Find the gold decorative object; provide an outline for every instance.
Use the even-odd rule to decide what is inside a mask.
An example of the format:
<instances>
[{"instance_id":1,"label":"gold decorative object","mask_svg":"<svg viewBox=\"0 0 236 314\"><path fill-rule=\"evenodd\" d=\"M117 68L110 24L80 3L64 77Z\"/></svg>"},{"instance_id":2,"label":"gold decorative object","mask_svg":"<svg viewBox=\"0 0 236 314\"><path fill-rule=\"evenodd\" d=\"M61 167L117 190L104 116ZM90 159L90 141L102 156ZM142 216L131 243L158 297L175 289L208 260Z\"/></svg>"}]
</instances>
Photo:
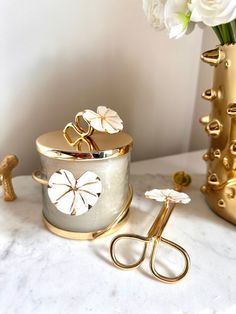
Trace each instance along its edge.
<instances>
[{"instance_id":1,"label":"gold decorative object","mask_svg":"<svg viewBox=\"0 0 236 314\"><path fill-rule=\"evenodd\" d=\"M205 127L205 129L210 139L210 145L209 150L202 156L208 165L207 180L206 184L200 190L205 194L206 200L211 209L220 216L230 222L236 225L236 87L236 45L234 44L220 46L215 49L202 54L202 60L207 63L214 66L214 78L213 87L205 91L201 97L212 102L212 109L210 115L200 119L200 121Z\"/></svg>"},{"instance_id":2,"label":"gold decorative object","mask_svg":"<svg viewBox=\"0 0 236 314\"><path fill-rule=\"evenodd\" d=\"M190 185L191 183L191 179L190 175L186 173L183 171L177 171L173 176L173 181L175 189L175 190L180 192L184 188Z\"/></svg>"},{"instance_id":3,"label":"gold decorative object","mask_svg":"<svg viewBox=\"0 0 236 314\"><path fill-rule=\"evenodd\" d=\"M150 269L155 278L166 283L175 283L184 278L188 272L190 264L190 259L188 254L182 247L175 243L164 238L162 234L167 223L174 208L177 203L188 204L191 200L187 194L168 189L162 190L154 189L145 193L145 196L150 199L153 199L159 202L163 202L163 205L158 215L148 232L146 237L134 234L121 234L117 236L112 240L110 248L110 253L113 263L119 268L125 270L133 269L139 267L144 260L147 254L147 249L149 244L152 245L150 260ZM162 243L171 247L181 253L184 258L185 265L181 274L172 277L168 277L161 274L159 272L156 268L155 264L158 243ZM136 262L130 264L121 262L117 255L117 243L125 240L138 241L144 244L143 250ZM191 177L183 172L177 172L173 178L174 182L179 190L189 185L191 181Z\"/></svg>"},{"instance_id":4,"label":"gold decorative object","mask_svg":"<svg viewBox=\"0 0 236 314\"><path fill-rule=\"evenodd\" d=\"M12 173L13 169L17 166L18 162L18 160L17 156L13 155L7 155L0 163L0 186L2 183L3 187L4 195L4 200L7 201L12 201L16 199L16 195L12 184Z\"/></svg>"},{"instance_id":5,"label":"gold decorative object","mask_svg":"<svg viewBox=\"0 0 236 314\"><path fill-rule=\"evenodd\" d=\"M98 106L97 113L91 110L85 110L77 114L75 118L75 123L71 122L67 124L63 131L64 135L66 139L70 145L75 146L79 144L85 140L93 149L94 144L91 140L87 139L94 133L95 130L99 132L105 132L111 134L117 133L123 130L123 122L117 113L113 110L104 106ZM81 121L82 117L87 126L87 130L83 127ZM77 139L73 140L70 133L77 134Z\"/></svg>"},{"instance_id":6,"label":"gold decorative object","mask_svg":"<svg viewBox=\"0 0 236 314\"><path fill-rule=\"evenodd\" d=\"M63 237L76 240L93 240L97 238L109 235L115 232L124 225L128 218L129 210L130 205L132 200L133 192L131 185L129 185L128 197L123 207L118 214L111 224L104 228L93 232L77 232L65 230L61 228L59 228L49 222L47 218L43 214L43 220L47 228L53 233L61 237ZM47 180L42 178L42 174L41 171L37 170L32 173L32 176L35 181L43 185L48 187L49 183Z\"/></svg>"},{"instance_id":7,"label":"gold decorative object","mask_svg":"<svg viewBox=\"0 0 236 314\"><path fill-rule=\"evenodd\" d=\"M133 140L129 135L120 131L124 128L122 121L116 112L104 106L99 106L96 112L89 110L85 110L78 113L75 118L75 122L68 123L64 129L42 135L36 140L37 149L40 154L42 169L33 173L33 178L42 185L43 197L43 219L49 230L58 235L73 239L93 239L113 232L125 222L128 216L129 208L132 197L132 189L129 184L129 164Z\"/></svg>"}]
</instances>

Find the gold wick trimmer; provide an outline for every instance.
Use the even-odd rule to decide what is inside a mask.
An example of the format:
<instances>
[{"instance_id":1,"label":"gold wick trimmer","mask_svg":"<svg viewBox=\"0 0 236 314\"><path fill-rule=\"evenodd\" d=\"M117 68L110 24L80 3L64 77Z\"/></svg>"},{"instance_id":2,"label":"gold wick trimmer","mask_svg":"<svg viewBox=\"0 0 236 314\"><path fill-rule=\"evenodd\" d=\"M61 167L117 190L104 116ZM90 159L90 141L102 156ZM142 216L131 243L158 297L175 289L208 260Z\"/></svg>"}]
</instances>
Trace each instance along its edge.
<instances>
[{"instance_id":1,"label":"gold wick trimmer","mask_svg":"<svg viewBox=\"0 0 236 314\"><path fill-rule=\"evenodd\" d=\"M176 204L177 203L183 203L185 204L191 200L179 201L181 196L188 197L185 193L179 193L172 190L155 190L161 193L164 191L168 191L169 194L165 195L163 194L164 202L162 207L159 213L151 227L148 232L146 237L135 234L121 234L117 236L112 240L110 248L110 252L112 260L117 267L121 269L127 270L136 268L140 266L144 260L147 254L147 249L149 244L153 244L152 245L150 260L150 268L153 275L159 280L166 283L175 283L179 281L184 278L187 274L189 270L190 264L190 259L188 254L184 248L173 242L163 237L162 235L165 228ZM157 247L161 242L173 248L181 253L184 258L185 264L183 270L179 275L172 277L168 277L161 274L157 271L155 264L157 249ZM117 251L116 246L117 243L124 240L136 240L144 243L144 247L142 252L139 258L136 262L130 264L121 262L117 256L116 251ZM174 180L175 184L178 183L178 187L180 187L180 183L183 178L183 186L187 186L191 181L191 177L183 172L179 172L174 175ZM175 200L172 196L173 192L175 193ZM157 200L159 199L152 197L149 197ZM188 182L186 185L186 178Z\"/></svg>"}]
</instances>

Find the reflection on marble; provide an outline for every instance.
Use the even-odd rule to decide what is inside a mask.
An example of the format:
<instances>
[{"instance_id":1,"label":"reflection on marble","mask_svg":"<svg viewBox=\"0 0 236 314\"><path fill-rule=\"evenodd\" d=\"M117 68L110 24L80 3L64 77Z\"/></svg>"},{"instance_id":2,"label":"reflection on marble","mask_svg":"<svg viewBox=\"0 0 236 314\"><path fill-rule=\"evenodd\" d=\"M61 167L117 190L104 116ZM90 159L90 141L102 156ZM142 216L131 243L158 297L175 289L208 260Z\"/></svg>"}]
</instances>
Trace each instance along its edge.
<instances>
[{"instance_id":1,"label":"reflection on marble","mask_svg":"<svg viewBox=\"0 0 236 314\"><path fill-rule=\"evenodd\" d=\"M186 191L193 200L189 205L177 206L165 231L165 237L178 243L188 251L192 262L190 273L184 280L175 285L167 285L153 279L149 274L148 259L141 268L126 272L115 268L111 263L109 255L109 246L112 236L94 241L74 241L60 238L52 234L45 229L41 219L41 187L28 176L14 178L14 184L18 198L15 202L6 203L0 198L0 313L4 314L23 313L45 314L86 313L140 313L144 314L161 313L236 313L236 228L218 217L208 209L199 190L200 186L204 180L203 175L193 175L193 185ZM171 186L170 176L146 174L142 175L132 175L132 183L135 191L131 209L129 222L120 232L133 232L145 235L150 225L158 212L159 205L153 201L144 199L144 192L153 188L165 188ZM163 267L164 271L169 272L169 267L178 266L175 258L167 249L164 253L168 267Z\"/></svg>"}]
</instances>

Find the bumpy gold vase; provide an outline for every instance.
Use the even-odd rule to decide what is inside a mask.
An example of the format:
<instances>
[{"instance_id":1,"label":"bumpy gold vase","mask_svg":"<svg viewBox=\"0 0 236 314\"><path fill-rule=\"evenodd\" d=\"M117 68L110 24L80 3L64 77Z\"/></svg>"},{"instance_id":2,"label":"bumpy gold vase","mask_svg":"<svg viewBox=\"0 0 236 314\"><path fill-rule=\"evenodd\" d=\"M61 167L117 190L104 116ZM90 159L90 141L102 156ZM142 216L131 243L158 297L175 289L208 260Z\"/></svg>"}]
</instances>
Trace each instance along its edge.
<instances>
[{"instance_id":1,"label":"bumpy gold vase","mask_svg":"<svg viewBox=\"0 0 236 314\"><path fill-rule=\"evenodd\" d=\"M213 87L205 91L202 95L203 98L212 102L212 109L210 115L202 117L200 121L205 127L205 129L210 138L210 146L208 152L203 155L203 158L208 164L207 182L201 189L205 194L207 203L214 212L228 221L236 225L236 45L231 44L217 47L216 49L203 53L201 57L203 61L215 67L214 72L214 78Z\"/></svg>"}]
</instances>

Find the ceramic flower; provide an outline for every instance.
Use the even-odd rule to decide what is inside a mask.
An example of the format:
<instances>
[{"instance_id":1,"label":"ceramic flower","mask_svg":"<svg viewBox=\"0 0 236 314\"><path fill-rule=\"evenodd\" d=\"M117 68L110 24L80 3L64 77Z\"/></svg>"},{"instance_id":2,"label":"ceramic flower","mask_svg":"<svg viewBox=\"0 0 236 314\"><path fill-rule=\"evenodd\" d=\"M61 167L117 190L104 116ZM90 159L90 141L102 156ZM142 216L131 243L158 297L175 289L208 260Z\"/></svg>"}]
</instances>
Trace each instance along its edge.
<instances>
[{"instance_id":1,"label":"ceramic flower","mask_svg":"<svg viewBox=\"0 0 236 314\"><path fill-rule=\"evenodd\" d=\"M164 18L166 27L169 33L169 38L173 38L177 39L183 36L187 31L190 21L191 12L189 9L188 5L188 1L184 0L168 0L166 3L164 11Z\"/></svg>"},{"instance_id":2,"label":"ceramic flower","mask_svg":"<svg viewBox=\"0 0 236 314\"><path fill-rule=\"evenodd\" d=\"M93 172L89 171L85 172L79 179L75 179L75 178L71 172L63 169L62 169L54 173L53 173L49 180L48 185L48 195L51 201L56 207L60 211L65 214L72 215L81 215L85 213L95 205L100 195L102 190L102 186L100 178Z\"/></svg>"},{"instance_id":3,"label":"ceramic flower","mask_svg":"<svg viewBox=\"0 0 236 314\"><path fill-rule=\"evenodd\" d=\"M155 28L159 30L164 28L165 24L164 23L164 6L166 2L166 0L143 0L143 8L146 16L150 24Z\"/></svg>"},{"instance_id":4,"label":"ceramic flower","mask_svg":"<svg viewBox=\"0 0 236 314\"><path fill-rule=\"evenodd\" d=\"M225 24L230 22L236 18L236 1L234 0L219 0L215 1L209 0L191 0L193 1L189 1L189 7L193 13L192 12L191 20L195 21L196 22L201 21L207 25L210 26L216 26L221 24Z\"/></svg>"},{"instance_id":5,"label":"ceramic flower","mask_svg":"<svg viewBox=\"0 0 236 314\"><path fill-rule=\"evenodd\" d=\"M119 116L116 112L104 106L99 106L97 109L97 113L91 110L85 110L83 114L83 118L88 121L93 128L97 131L111 133L109 134L117 133L122 130L123 130L123 122Z\"/></svg>"},{"instance_id":6,"label":"ceramic flower","mask_svg":"<svg viewBox=\"0 0 236 314\"><path fill-rule=\"evenodd\" d=\"M157 200L155 201L162 202L169 201L173 203L179 203L186 204L190 202L191 201L190 197L186 194L181 192L178 192L172 189L154 189L150 191L148 191L144 194L147 198Z\"/></svg>"}]
</instances>

